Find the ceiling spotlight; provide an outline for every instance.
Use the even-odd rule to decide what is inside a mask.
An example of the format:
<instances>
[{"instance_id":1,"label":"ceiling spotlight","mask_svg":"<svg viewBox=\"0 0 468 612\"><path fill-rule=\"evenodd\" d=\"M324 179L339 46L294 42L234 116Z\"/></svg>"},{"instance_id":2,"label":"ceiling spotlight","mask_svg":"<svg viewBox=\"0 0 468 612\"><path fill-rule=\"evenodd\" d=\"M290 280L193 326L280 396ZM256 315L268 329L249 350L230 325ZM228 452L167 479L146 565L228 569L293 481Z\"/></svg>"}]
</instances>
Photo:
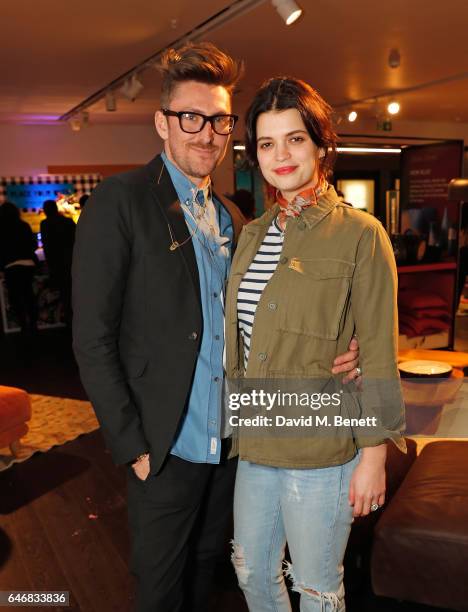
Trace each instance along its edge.
<instances>
[{"instance_id":1,"label":"ceiling spotlight","mask_svg":"<svg viewBox=\"0 0 468 612\"><path fill-rule=\"evenodd\" d=\"M89 112L85 110L75 115L69 119L69 123L70 127L73 132L79 132L83 128L89 127Z\"/></svg>"},{"instance_id":2,"label":"ceiling spotlight","mask_svg":"<svg viewBox=\"0 0 468 612\"><path fill-rule=\"evenodd\" d=\"M351 111L348 116L348 120L349 122L353 122L357 119L357 115L358 116L356 111Z\"/></svg>"},{"instance_id":3,"label":"ceiling spotlight","mask_svg":"<svg viewBox=\"0 0 468 612\"><path fill-rule=\"evenodd\" d=\"M120 93L129 100L133 102L144 87L142 83L138 79L136 73L132 77L125 81L120 89Z\"/></svg>"},{"instance_id":4,"label":"ceiling spotlight","mask_svg":"<svg viewBox=\"0 0 468 612\"><path fill-rule=\"evenodd\" d=\"M73 132L78 132L80 131L82 126L81 124L81 120L79 117L75 116L71 118L70 117L69 123L70 127Z\"/></svg>"},{"instance_id":5,"label":"ceiling spotlight","mask_svg":"<svg viewBox=\"0 0 468 612\"><path fill-rule=\"evenodd\" d=\"M294 0L272 0L273 5L286 24L286 25L290 25L297 21L302 14L302 10L297 4Z\"/></svg>"},{"instance_id":6,"label":"ceiling spotlight","mask_svg":"<svg viewBox=\"0 0 468 612\"><path fill-rule=\"evenodd\" d=\"M105 103L106 111L108 112L112 112L116 111L116 101L115 94L113 90L110 90L106 92L105 99Z\"/></svg>"},{"instance_id":7,"label":"ceiling spotlight","mask_svg":"<svg viewBox=\"0 0 468 612\"><path fill-rule=\"evenodd\" d=\"M393 101L388 104L387 109L388 112L393 115L397 114L400 110L400 105L398 102L394 101Z\"/></svg>"},{"instance_id":8,"label":"ceiling spotlight","mask_svg":"<svg viewBox=\"0 0 468 612\"><path fill-rule=\"evenodd\" d=\"M392 69L399 67L401 58L398 49L395 49L395 48L390 50L388 58L388 63L389 67L394 68Z\"/></svg>"}]
</instances>

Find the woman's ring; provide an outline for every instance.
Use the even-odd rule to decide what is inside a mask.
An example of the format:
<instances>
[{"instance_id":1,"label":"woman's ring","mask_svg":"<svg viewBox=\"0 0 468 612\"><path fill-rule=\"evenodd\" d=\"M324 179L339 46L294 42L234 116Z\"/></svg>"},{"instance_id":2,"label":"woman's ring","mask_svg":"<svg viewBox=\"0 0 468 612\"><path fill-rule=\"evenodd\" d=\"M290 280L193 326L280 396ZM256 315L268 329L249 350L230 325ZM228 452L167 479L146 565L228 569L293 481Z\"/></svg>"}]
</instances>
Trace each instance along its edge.
<instances>
[{"instance_id":1,"label":"woman's ring","mask_svg":"<svg viewBox=\"0 0 468 612\"><path fill-rule=\"evenodd\" d=\"M375 503L374 503L370 506L370 510L373 512L379 509L379 504Z\"/></svg>"},{"instance_id":2,"label":"woman's ring","mask_svg":"<svg viewBox=\"0 0 468 612\"><path fill-rule=\"evenodd\" d=\"M359 366L355 368L357 376L361 376L362 374L362 370Z\"/></svg>"}]
</instances>

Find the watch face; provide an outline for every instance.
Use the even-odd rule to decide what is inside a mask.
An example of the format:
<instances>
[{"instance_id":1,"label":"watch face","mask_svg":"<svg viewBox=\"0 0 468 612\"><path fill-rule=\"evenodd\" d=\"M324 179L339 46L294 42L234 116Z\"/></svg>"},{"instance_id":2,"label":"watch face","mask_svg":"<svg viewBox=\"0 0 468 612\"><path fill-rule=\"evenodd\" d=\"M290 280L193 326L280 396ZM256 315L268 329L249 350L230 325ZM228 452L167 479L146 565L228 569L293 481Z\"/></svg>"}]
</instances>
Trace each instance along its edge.
<instances>
[{"instance_id":1,"label":"watch face","mask_svg":"<svg viewBox=\"0 0 468 612\"><path fill-rule=\"evenodd\" d=\"M422 261L425 255L426 251L427 243L425 239L421 239L417 249L417 261Z\"/></svg>"}]
</instances>

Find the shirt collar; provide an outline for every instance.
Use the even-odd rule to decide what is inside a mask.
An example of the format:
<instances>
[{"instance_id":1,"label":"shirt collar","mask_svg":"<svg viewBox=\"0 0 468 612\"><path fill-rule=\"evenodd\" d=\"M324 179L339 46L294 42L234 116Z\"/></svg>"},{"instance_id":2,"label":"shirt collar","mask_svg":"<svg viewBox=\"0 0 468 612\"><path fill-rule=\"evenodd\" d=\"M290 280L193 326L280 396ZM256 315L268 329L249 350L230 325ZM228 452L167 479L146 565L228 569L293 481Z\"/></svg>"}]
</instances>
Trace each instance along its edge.
<instances>
[{"instance_id":1,"label":"shirt collar","mask_svg":"<svg viewBox=\"0 0 468 612\"><path fill-rule=\"evenodd\" d=\"M293 205L297 202L301 202L302 208L312 205L316 205L317 199L327 191L328 187L327 181L323 180L315 187L309 188L302 191L295 196L290 203L282 194L280 190L276 190L276 200L281 208L287 208Z\"/></svg>"},{"instance_id":2,"label":"shirt collar","mask_svg":"<svg viewBox=\"0 0 468 612\"><path fill-rule=\"evenodd\" d=\"M194 195L201 204L212 198L211 187L211 180L209 179L206 185L201 190L180 170L169 160L165 152L161 152L161 157L168 171L176 191L181 201L184 203L188 200L190 204L194 201ZM202 194L204 198L200 198Z\"/></svg>"}]
</instances>

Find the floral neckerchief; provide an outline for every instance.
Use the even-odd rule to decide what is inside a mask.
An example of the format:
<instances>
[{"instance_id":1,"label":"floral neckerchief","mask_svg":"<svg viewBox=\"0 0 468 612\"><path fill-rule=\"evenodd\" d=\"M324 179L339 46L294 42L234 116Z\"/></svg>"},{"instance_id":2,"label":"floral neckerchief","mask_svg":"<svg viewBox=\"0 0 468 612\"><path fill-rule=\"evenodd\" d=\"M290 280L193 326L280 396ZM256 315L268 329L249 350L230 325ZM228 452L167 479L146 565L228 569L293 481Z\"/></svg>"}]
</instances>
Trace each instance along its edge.
<instances>
[{"instance_id":1,"label":"floral neckerchief","mask_svg":"<svg viewBox=\"0 0 468 612\"><path fill-rule=\"evenodd\" d=\"M278 224L283 231L289 217L298 217L304 209L317 204L317 198L326 191L328 187L328 183L324 180L315 187L309 188L297 194L291 202L289 202L284 198L279 190L277 191L276 200L280 207L280 210L278 214Z\"/></svg>"}]
</instances>

